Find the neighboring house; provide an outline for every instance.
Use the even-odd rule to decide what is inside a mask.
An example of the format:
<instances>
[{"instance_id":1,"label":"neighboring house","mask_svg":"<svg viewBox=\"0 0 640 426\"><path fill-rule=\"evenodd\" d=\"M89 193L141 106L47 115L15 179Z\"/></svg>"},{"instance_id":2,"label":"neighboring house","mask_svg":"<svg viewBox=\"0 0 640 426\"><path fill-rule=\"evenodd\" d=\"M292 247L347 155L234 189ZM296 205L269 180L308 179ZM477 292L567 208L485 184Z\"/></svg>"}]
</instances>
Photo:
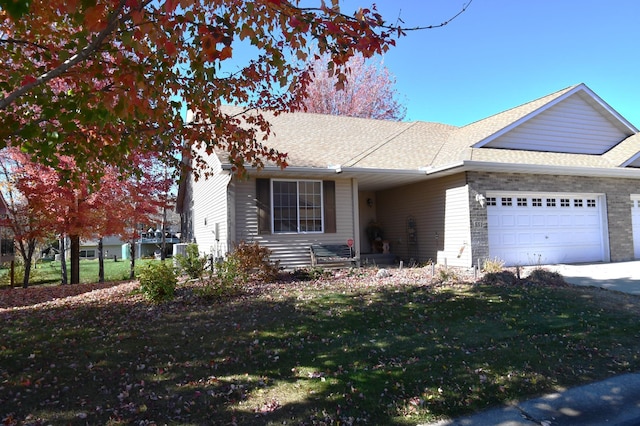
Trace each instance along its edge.
<instances>
[{"instance_id":1,"label":"neighboring house","mask_svg":"<svg viewBox=\"0 0 640 426\"><path fill-rule=\"evenodd\" d=\"M15 251L14 236L9 217L7 204L3 196L0 195L0 263L10 262L15 259Z\"/></svg>"},{"instance_id":2,"label":"neighboring house","mask_svg":"<svg viewBox=\"0 0 640 426\"><path fill-rule=\"evenodd\" d=\"M136 239L136 258L159 256L162 246L162 232L153 228L141 233L140 238ZM103 242L104 258L128 259L130 256L130 250L129 243L116 236L103 237ZM95 259L98 257L98 239L94 240L82 240L80 246L80 258ZM173 245L180 242L180 238L174 233L169 230L165 238L166 254L169 258L173 252Z\"/></svg>"},{"instance_id":3,"label":"neighboring house","mask_svg":"<svg viewBox=\"0 0 640 426\"><path fill-rule=\"evenodd\" d=\"M622 261L640 258L640 141L639 130L582 83L462 127L422 122L396 122L302 113L283 114L270 118L274 130L266 145L290 154L286 170L268 164L262 171L250 170L248 179L237 179L223 155L207 157L216 176L195 181L190 177L181 184L179 197L184 237L199 244L200 250L221 257L240 241L256 242L271 249L273 258L289 269L310 263L309 246L313 243L344 243L352 238L356 254L364 259L382 245L368 239L373 223L392 254L403 261L430 261L468 267L496 257L511 265Z\"/></svg>"},{"instance_id":4,"label":"neighboring house","mask_svg":"<svg viewBox=\"0 0 640 426\"><path fill-rule=\"evenodd\" d=\"M136 239L136 245L135 250L136 258L159 256L162 248L162 217L158 217L156 223L148 224L144 225L140 224L139 233L140 237ZM103 238L103 242L104 258L128 259L130 255L129 241L123 241L120 237L114 236L108 236ZM166 257L170 257L173 252L173 248L174 244L180 243L180 234L174 231L179 228L180 218L174 211L167 209L165 223L166 234L165 237ZM89 240L82 240L80 246L80 258L94 259L98 257L98 238Z\"/></svg>"}]
</instances>

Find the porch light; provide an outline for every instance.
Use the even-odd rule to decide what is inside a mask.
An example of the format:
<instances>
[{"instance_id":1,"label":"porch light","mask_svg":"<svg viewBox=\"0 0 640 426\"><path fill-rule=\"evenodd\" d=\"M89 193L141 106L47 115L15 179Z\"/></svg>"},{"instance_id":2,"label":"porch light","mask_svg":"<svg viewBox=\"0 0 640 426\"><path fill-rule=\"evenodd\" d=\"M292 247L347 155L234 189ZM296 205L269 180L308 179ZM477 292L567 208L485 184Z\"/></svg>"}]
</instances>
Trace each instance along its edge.
<instances>
[{"instance_id":1,"label":"porch light","mask_svg":"<svg viewBox=\"0 0 640 426\"><path fill-rule=\"evenodd\" d=\"M372 198L367 198L366 202L368 207L372 208L374 203Z\"/></svg>"}]
</instances>

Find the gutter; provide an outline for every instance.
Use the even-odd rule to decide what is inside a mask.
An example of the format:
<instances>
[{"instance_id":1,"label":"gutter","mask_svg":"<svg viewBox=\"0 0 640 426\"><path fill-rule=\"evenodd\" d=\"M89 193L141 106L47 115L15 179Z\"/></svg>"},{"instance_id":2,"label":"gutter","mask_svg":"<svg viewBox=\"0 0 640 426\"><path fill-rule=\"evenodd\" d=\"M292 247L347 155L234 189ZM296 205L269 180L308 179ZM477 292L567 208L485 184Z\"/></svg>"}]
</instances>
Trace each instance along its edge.
<instances>
[{"instance_id":1,"label":"gutter","mask_svg":"<svg viewBox=\"0 0 640 426\"><path fill-rule=\"evenodd\" d=\"M467 171L479 171L509 173L519 173L576 176L640 179L640 168L608 168L552 165L542 165L510 163L472 161L461 161L453 164L432 168L428 167L423 169L428 176L435 175L447 175Z\"/></svg>"},{"instance_id":2,"label":"gutter","mask_svg":"<svg viewBox=\"0 0 640 426\"><path fill-rule=\"evenodd\" d=\"M331 165L326 168L314 167L301 167L289 166L284 169L276 166L266 166L259 172L267 174L278 174L334 176L339 174L343 177L371 174L402 176L424 176L432 178L470 171L487 172L540 174L551 175L559 175L640 179L640 168L613 168L583 167L555 165L543 165L491 162L465 160L446 165L435 167L428 166L417 169L394 169L374 168L344 167L337 165ZM221 169L231 172L231 165L224 164ZM256 170L249 170L249 174L256 175Z\"/></svg>"}]
</instances>

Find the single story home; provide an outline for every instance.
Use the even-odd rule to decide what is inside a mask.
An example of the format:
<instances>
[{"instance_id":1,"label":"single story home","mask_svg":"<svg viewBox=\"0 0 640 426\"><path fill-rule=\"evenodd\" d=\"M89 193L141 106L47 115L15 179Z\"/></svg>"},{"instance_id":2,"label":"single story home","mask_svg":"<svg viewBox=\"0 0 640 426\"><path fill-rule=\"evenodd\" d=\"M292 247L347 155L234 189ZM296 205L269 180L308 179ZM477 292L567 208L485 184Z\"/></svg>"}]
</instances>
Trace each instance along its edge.
<instances>
[{"instance_id":1,"label":"single story home","mask_svg":"<svg viewBox=\"0 0 640 426\"><path fill-rule=\"evenodd\" d=\"M162 232L154 229L150 229L141 233L140 237L136 239L135 248L136 258L159 256L162 248ZM126 242L117 236L108 236L103 238L103 244L104 258L115 259L130 259L130 242ZM82 240L80 247L80 258L87 259L98 259L98 240ZM174 232L167 232L165 238L166 256L171 258L174 244L180 243L180 239Z\"/></svg>"},{"instance_id":2,"label":"single story home","mask_svg":"<svg viewBox=\"0 0 640 426\"><path fill-rule=\"evenodd\" d=\"M260 171L250 169L246 178L235 176L223 153L206 157L215 175L198 181L187 175L180 188L178 209L182 214L182 232L188 241L196 241L201 251L221 258L241 241L256 242L272 250L272 258L288 269L310 264L310 244L353 244L355 255L362 259L381 251L390 252L397 260L438 263L466 267L481 265L486 259L499 259L510 265L624 261L640 258L640 139L638 129L584 84L578 84L462 127L430 122L397 122L304 113L288 113L269 118L274 129L266 144L288 155L288 167L283 170L269 163Z\"/></svg>"}]
</instances>

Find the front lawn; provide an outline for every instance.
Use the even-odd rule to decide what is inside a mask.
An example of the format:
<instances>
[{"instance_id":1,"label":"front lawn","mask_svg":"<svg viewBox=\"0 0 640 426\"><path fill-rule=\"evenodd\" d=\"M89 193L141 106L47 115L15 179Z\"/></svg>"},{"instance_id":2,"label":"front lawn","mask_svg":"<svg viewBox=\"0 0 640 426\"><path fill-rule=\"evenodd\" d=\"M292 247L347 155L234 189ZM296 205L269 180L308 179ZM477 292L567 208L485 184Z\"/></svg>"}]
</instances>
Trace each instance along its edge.
<instances>
[{"instance_id":1,"label":"front lawn","mask_svg":"<svg viewBox=\"0 0 640 426\"><path fill-rule=\"evenodd\" d=\"M61 281L61 261L39 261L32 267L30 275L30 286L51 285L58 285ZM105 281L113 281L128 280L130 273L130 260L122 260L104 259L105 277ZM80 262L80 283L97 283L99 275L99 263L97 259L82 259ZM8 288L10 284L9 271L9 264L4 264L0 271L0 290ZM14 286L18 287L22 286L23 273L22 266L17 265ZM136 270L156 260L150 259L136 259ZM68 278L70 278L70 264L67 260L67 270Z\"/></svg>"},{"instance_id":2,"label":"front lawn","mask_svg":"<svg viewBox=\"0 0 640 426\"><path fill-rule=\"evenodd\" d=\"M443 273L432 279L429 268L392 271L392 277L378 279L372 271L357 271L318 281L252 285L243 296L216 303L196 298L190 287L180 288L175 302L153 306L132 291L137 284L127 283L73 297L15 309L0 309L2 332L0 343L0 418L7 424L240 424L414 424L471 413L498 404L640 369L639 298L597 289L553 285L493 285L440 282Z\"/></svg>"}]
</instances>

